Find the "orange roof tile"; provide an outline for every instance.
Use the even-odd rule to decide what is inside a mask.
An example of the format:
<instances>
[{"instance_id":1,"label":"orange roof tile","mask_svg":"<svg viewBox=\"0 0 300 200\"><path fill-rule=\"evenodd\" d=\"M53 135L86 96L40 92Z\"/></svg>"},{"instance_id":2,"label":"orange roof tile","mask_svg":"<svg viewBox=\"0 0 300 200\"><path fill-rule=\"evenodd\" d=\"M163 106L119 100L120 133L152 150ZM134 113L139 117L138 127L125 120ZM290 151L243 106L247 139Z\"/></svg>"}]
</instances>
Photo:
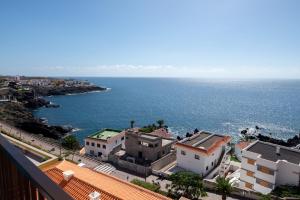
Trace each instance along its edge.
<instances>
[{"instance_id":1,"label":"orange roof tile","mask_svg":"<svg viewBox=\"0 0 300 200\"><path fill-rule=\"evenodd\" d=\"M87 168L82 168L72 163L67 161L63 161L54 168L62 171L72 170L74 172L74 176L69 182L74 178L78 182L79 179L84 184L79 186L74 184L76 182L72 182L68 187L72 188L73 193L69 194L72 195L76 190L77 192L77 187L81 187L88 191L91 191L86 188L86 185L89 185L101 192L105 192L110 195L116 199L131 200L169 200L169 198L159 194L135 185L112 176L102 173L91 170ZM47 176L51 170L46 171ZM54 175L50 173L50 179ZM70 192L67 189L66 192Z\"/></svg>"},{"instance_id":2,"label":"orange roof tile","mask_svg":"<svg viewBox=\"0 0 300 200\"><path fill-rule=\"evenodd\" d=\"M241 149L243 149L250 145L251 143L252 142L243 141L238 143L235 145L235 146Z\"/></svg>"},{"instance_id":3,"label":"orange roof tile","mask_svg":"<svg viewBox=\"0 0 300 200\"><path fill-rule=\"evenodd\" d=\"M63 171L60 170L56 168L52 168L44 173L54 182L58 185L73 198L77 200L88 200L89 198L89 194L95 191L97 191L101 196L101 200L118 200L120 199L116 197L87 183L75 177L71 178L69 181L65 181L63 177Z\"/></svg>"}]
</instances>

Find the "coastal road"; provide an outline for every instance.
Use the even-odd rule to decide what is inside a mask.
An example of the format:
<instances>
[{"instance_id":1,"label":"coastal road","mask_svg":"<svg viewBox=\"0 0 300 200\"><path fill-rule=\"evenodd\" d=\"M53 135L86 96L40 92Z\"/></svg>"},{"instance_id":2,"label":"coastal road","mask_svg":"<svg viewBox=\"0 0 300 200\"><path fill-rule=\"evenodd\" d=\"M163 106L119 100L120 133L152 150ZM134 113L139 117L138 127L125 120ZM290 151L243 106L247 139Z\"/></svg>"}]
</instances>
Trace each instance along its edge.
<instances>
[{"instance_id":1,"label":"coastal road","mask_svg":"<svg viewBox=\"0 0 300 200\"><path fill-rule=\"evenodd\" d=\"M80 155L78 151L74 153L68 150L61 147L59 140L56 140L49 138L44 137L41 135L32 134L24 131L0 121L0 131L12 137L22 141L28 144L47 152L56 156L60 156L61 155L67 159L72 160L77 163L85 163L87 168L94 169L103 169L105 174L105 170L109 164L96 159L86 155ZM109 171L109 175L110 174L124 180L130 181L134 179L142 179L142 178L120 170L115 169L112 165L113 171Z\"/></svg>"}]
</instances>

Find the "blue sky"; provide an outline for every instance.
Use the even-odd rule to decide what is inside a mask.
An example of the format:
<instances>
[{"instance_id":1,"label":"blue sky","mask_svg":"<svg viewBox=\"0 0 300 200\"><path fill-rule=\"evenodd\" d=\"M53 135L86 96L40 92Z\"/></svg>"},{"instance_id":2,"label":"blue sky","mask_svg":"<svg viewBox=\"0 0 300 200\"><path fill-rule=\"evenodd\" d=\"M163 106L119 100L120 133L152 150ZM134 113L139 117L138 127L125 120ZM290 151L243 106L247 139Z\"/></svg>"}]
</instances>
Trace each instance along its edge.
<instances>
[{"instance_id":1,"label":"blue sky","mask_svg":"<svg viewBox=\"0 0 300 200\"><path fill-rule=\"evenodd\" d=\"M0 0L0 74L10 74L62 76L149 76L235 78L300 78L300 1L294 0L209 0L205 1L199 0L109 0L105 1L49 0L24 1Z\"/></svg>"}]
</instances>

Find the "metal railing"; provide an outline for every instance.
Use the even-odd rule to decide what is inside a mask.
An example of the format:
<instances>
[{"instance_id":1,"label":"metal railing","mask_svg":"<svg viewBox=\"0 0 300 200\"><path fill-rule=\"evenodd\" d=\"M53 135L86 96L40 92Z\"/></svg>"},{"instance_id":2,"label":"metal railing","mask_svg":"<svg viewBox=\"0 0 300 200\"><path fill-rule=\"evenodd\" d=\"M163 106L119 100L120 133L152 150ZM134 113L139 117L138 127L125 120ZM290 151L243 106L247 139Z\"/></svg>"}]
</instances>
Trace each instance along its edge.
<instances>
[{"instance_id":1,"label":"metal railing","mask_svg":"<svg viewBox=\"0 0 300 200\"><path fill-rule=\"evenodd\" d=\"M45 174L23 155L23 153L10 143L0 134L0 199L7 200L22 200L46 200L71 200L72 198L66 193L57 185L48 178Z\"/></svg>"}]
</instances>

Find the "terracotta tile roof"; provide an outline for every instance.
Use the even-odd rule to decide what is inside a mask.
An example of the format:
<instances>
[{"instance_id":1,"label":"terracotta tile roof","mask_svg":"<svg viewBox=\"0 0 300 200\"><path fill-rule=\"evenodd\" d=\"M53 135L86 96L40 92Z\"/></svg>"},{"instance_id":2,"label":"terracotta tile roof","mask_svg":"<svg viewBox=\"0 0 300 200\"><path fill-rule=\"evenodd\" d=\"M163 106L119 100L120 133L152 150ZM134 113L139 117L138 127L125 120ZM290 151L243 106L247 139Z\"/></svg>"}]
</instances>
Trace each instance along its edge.
<instances>
[{"instance_id":1,"label":"terracotta tile roof","mask_svg":"<svg viewBox=\"0 0 300 200\"><path fill-rule=\"evenodd\" d=\"M58 185L73 198L77 200L87 200L89 199L88 195L93 192L96 191L101 194L101 200L118 200L120 199L116 197L85 182L75 177L71 178L69 181L65 181L63 177L63 171L60 170L56 168L52 168L44 173L54 182Z\"/></svg>"},{"instance_id":2,"label":"terracotta tile roof","mask_svg":"<svg viewBox=\"0 0 300 200\"><path fill-rule=\"evenodd\" d=\"M241 150L245 148L251 144L251 142L247 142L243 141L244 142L240 142L235 145L237 147L241 149Z\"/></svg>"},{"instance_id":3,"label":"terracotta tile roof","mask_svg":"<svg viewBox=\"0 0 300 200\"><path fill-rule=\"evenodd\" d=\"M169 200L169 198L159 194L127 182L112 176L91 170L87 168L82 168L72 163L67 161L63 161L54 168L55 169L62 171L72 170L74 172L74 176L69 182L74 178L77 178L74 180L80 180L83 184L75 185L74 182L70 183L70 189L75 193L75 192L83 189L88 191L90 186L97 189L97 191L104 192L111 195L110 198L114 197L115 199L132 200ZM53 173L49 172L53 169L48 169L45 173L52 179Z\"/></svg>"}]
</instances>

